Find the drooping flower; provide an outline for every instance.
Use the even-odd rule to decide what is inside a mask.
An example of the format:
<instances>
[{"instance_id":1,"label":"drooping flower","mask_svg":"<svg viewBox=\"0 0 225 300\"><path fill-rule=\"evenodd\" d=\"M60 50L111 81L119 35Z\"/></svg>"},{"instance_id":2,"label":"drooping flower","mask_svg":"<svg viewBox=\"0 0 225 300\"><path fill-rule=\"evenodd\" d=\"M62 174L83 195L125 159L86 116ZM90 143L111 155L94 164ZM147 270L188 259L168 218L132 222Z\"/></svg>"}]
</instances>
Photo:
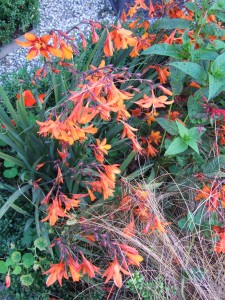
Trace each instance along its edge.
<instances>
[{"instance_id":1,"label":"drooping flower","mask_svg":"<svg viewBox=\"0 0 225 300\"><path fill-rule=\"evenodd\" d=\"M69 256L68 261L69 271L70 269L70 274L72 278L73 282L78 282L80 280L81 274L80 272L82 267L76 260L75 262L71 256Z\"/></svg>"},{"instance_id":2,"label":"drooping flower","mask_svg":"<svg viewBox=\"0 0 225 300\"><path fill-rule=\"evenodd\" d=\"M48 274L50 274L46 282L46 285L49 286L53 284L54 282L58 280L59 283L62 288L62 278L68 279L68 275L66 269L66 264L64 262L60 261L60 263L56 264L52 264L49 270L48 270L43 273L43 275Z\"/></svg>"},{"instance_id":3,"label":"drooping flower","mask_svg":"<svg viewBox=\"0 0 225 300\"><path fill-rule=\"evenodd\" d=\"M145 94L142 99L136 102L136 104L143 108L145 108L147 109L152 107L152 111L155 112L156 108L161 108L166 106L164 105L169 105L173 103L175 101L173 100L167 101L168 97L166 96L162 96L156 97L153 90L152 89L152 94L150 97Z\"/></svg>"},{"instance_id":4,"label":"drooping flower","mask_svg":"<svg viewBox=\"0 0 225 300\"><path fill-rule=\"evenodd\" d=\"M109 57L113 55L114 50L112 40L110 35L108 29L106 29L106 36L107 34L106 39L104 45L103 51L104 51L105 56Z\"/></svg>"},{"instance_id":5,"label":"drooping flower","mask_svg":"<svg viewBox=\"0 0 225 300\"><path fill-rule=\"evenodd\" d=\"M111 279L113 279L114 282L117 287L120 288L122 287L122 273L129 276L131 275L130 272L126 271L119 263L116 256L114 257L114 261L110 263L109 267L106 269L101 278L106 277L105 284Z\"/></svg>"},{"instance_id":6,"label":"drooping flower","mask_svg":"<svg viewBox=\"0 0 225 300\"><path fill-rule=\"evenodd\" d=\"M81 265L82 273L83 275L86 274L91 278L95 277L95 272L97 273L101 273L99 272L100 268L99 268L94 265L84 257L83 253L81 253L82 259L83 261Z\"/></svg>"}]
</instances>

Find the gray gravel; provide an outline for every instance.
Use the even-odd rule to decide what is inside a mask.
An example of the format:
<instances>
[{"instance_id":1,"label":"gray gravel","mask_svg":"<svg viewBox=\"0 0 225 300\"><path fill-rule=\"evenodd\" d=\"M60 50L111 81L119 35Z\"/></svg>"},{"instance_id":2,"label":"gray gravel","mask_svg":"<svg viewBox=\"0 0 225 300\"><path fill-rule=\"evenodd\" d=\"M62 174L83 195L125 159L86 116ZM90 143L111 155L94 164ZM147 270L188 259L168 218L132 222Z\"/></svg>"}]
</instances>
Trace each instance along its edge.
<instances>
[{"instance_id":1,"label":"gray gravel","mask_svg":"<svg viewBox=\"0 0 225 300\"><path fill-rule=\"evenodd\" d=\"M39 3L40 23L35 30L35 34L40 35L46 34L52 29L60 29L64 31L68 30L73 26L80 23L84 20L91 20L96 21L113 23L114 15L111 7L108 0L40 0ZM7 56L0 60L0 74L7 73L16 72L27 63L26 56L28 49L21 47L15 51L8 54ZM40 65L40 61L37 57L33 60L28 62L28 69L31 69L35 66ZM82 25L81 27L86 35L88 28Z\"/></svg>"}]
</instances>

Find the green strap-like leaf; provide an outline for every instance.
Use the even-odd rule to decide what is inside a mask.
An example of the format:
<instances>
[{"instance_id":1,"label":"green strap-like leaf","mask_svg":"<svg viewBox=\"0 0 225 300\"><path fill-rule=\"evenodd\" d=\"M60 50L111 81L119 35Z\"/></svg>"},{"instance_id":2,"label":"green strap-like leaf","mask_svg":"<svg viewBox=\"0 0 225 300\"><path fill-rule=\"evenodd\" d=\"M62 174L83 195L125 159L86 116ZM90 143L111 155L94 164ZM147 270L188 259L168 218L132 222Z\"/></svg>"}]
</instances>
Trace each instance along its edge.
<instances>
[{"instance_id":1,"label":"green strap-like leaf","mask_svg":"<svg viewBox=\"0 0 225 300\"><path fill-rule=\"evenodd\" d=\"M28 184L26 185L21 188L20 188L9 197L5 204L1 207L0 212L0 219L1 219L11 206L19 197L31 188L31 185Z\"/></svg>"}]
</instances>

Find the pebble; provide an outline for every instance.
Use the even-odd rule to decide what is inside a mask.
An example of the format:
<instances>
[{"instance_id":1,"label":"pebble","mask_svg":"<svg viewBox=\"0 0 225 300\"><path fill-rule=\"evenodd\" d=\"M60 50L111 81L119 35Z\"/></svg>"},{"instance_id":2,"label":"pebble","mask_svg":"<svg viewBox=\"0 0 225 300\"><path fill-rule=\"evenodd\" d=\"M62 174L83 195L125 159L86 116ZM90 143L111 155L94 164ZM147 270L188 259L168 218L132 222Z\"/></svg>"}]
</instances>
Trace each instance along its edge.
<instances>
[{"instance_id":1,"label":"pebble","mask_svg":"<svg viewBox=\"0 0 225 300\"><path fill-rule=\"evenodd\" d=\"M48 33L51 29L59 29L64 31L68 30L75 25L82 23L83 20L90 20L102 22L102 21L107 22L111 24L114 22L115 16L111 7L108 0L65 0L39 0L39 9L40 21L38 25L35 29L35 34L38 36ZM20 48L8 54L7 56L0 60L0 74L16 72L21 68L27 63L26 56L28 49L20 47ZM36 66L40 66L40 61L37 57L33 60L29 61L27 65L27 69L30 70ZM88 27L82 25L81 27L85 34L87 33Z\"/></svg>"}]
</instances>

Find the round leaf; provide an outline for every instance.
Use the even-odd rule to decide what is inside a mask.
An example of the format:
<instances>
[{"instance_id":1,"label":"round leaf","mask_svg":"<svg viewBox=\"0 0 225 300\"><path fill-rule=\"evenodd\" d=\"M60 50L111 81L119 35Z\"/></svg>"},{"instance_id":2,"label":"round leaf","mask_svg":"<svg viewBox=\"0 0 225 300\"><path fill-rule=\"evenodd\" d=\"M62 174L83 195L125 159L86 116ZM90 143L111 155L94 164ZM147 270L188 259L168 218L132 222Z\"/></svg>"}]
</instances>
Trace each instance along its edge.
<instances>
[{"instance_id":1,"label":"round leaf","mask_svg":"<svg viewBox=\"0 0 225 300\"><path fill-rule=\"evenodd\" d=\"M12 257L8 257L6 260L6 263L7 267L12 266L14 264L11 258Z\"/></svg>"},{"instance_id":2,"label":"round leaf","mask_svg":"<svg viewBox=\"0 0 225 300\"><path fill-rule=\"evenodd\" d=\"M4 274L8 272L8 269L6 263L4 261L0 261L0 273Z\"/></svg>"},{"instance_id":3,"label":"round leaf","mask_svg":"<svg viewBox=\"0 0 225 300\"><path fill-rule=\"evenodd\" d=\"M13 168L5 170L3 173L4 177L7 178L13 178L17 176L18 174L18 169L14 167Z\"/></svg>"},{"instance_id":4,"label":"round leaf","mask_svg":"<svg viewBox=\"0 0 225 300\"><path fill-rule=\"evenodd\" d=\"M21 258L21 253L17 251L16 251L11 254L11 258L14 263L16 263L20 262Z\"/></svg>"},{"instance_id":5,"label":"round leaf","mask_svg":"<svg viewBox=\"0 0 225 300\"><path fill-rule=\"evenodd\" d=\"M42 237L38 237L40 238L37 238L34 242L35 247L39 249L41 251L45 250L47 248L47 244L46 240Z\"/></svg>"},{"instance_id":6,"label":"round leaf","mask_svg":"<svg viewBox=\"0 0 225 300\"><path fill-rule=\"evenodd\" d=\"M9 168L10 167L14 167L15 165L15 163L11 161L4 160L4 167Z\"/></svg>"},{"instance_id":7,"label":"round leaf","mask_svg":"<svg viewBox=\"0 0 225 300\"><path fill-rule=\"evenodd\" d=\"M17 275L19 275L21 273L22 269L20 266L16 266L12 273L12 274Z\"/></svg>"},{"instance_id":8,"label":"round leaf","mask_svg":"<svg viewBox=\"0 0 225 300\"><path fill-rule=\"evenodd\" d=\"M32 264L33 266L34 261L34 257L31 253L27 253L22 256L22 260L24 265L24 267L29 268Z\"/></svg>"},{"instance_id":9,"label":"round leaf","mask_svg":"<svg viewBox=\"0 0 225 300\"><path fill-rule=\"evenodd\" d=\"M26 275L22 275L20 278L20 282L21 280L22 285L27 286L33 285L32 284L34 280L34 278L29 274Z\"/></svg>"}]
</instances>

